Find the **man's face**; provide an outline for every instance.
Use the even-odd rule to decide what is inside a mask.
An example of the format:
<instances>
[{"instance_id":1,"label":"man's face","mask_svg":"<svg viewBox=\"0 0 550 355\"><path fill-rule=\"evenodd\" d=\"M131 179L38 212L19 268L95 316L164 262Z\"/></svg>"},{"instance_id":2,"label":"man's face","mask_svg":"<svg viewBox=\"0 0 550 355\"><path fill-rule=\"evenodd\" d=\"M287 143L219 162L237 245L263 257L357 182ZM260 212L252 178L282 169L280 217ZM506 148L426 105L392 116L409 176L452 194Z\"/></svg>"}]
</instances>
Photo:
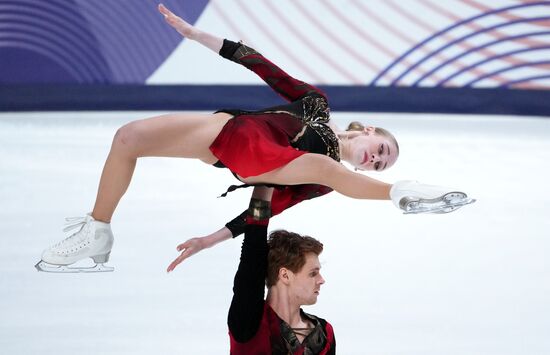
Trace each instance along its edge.
<instances>
[{"instance_id":1,"label":"man's face","mask_svg":"<svg viewBox=\"0 0 550 355\"><path fill-rule=\"evenodd\" d=\"M295 273L289 271L289 275L291 295L296 303L300 305L311 305L316 303L320 290L321 285L325 283L325 281L320 273L321 266L317 255L313 253L306 253L306 263L299 272Z\"/></svg>"}]
</instances>

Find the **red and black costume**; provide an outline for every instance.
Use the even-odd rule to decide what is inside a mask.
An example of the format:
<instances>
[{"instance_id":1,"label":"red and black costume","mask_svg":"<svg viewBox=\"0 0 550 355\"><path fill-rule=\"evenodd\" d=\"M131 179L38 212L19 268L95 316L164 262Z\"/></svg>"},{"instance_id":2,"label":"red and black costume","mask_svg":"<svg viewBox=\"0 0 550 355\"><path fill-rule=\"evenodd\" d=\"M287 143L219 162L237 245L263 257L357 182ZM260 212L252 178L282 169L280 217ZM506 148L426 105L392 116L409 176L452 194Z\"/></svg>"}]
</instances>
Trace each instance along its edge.
<instances>
[{"instance_id":1,"label":"red and black costume","mask_svg":"<svg viewBox=\"0 0 550 355\"><path fill-rule=\"evenodd\" d=\"M327 124L329 120L329 110L326 95L313 86L291 77L281 69L253 49L240 43L224 40L220 55L246 67L254 72L290 103L257 111L249 111L226 109L218 111L232 114L233 118L229 120L210 147L211 152L220 160L214 166L228 168L236 175L243 177L256 176L281 167L305 153L316 153L326 155L340 162L338 140L335 134ZM302 201L323 195L333 190L327 187L313 184L280 186L275 191L272 200L272 214L275 215ZM244 212L226 225L235 237L244 231ZM232 186L228 192L237 187Z\"/></svg>"},{"instance_id":2,"label":"red and black costume","mask_svg":"<svg viewBox=\"0 0 550 355\"><path fill-rule=\"evenodd\" d=\"M230 340L230 355L261 355L265 354L288 355L298 355L315 354L326 355L335 354L336 348L336 342L332 326L324 319L308 314L300 310L302 317L307 318L314 327L312 331L304 339L302 343L299 342L294 332L287 323L280 318L264 299L268 252L267 235L267 220L256 222L249 217L245 227L245 233L239 266L234 279L233 296L228 316L228 321Z\"/></svg>"}]
</instances>

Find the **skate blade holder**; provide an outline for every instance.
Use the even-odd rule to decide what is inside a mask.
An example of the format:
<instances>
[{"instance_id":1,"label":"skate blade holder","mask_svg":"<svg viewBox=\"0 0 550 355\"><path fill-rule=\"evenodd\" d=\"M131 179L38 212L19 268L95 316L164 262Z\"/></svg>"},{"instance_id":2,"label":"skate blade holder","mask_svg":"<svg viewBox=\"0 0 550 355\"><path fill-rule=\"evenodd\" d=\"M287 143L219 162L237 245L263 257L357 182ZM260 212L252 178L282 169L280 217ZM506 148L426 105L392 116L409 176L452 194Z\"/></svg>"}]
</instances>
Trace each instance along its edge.
<instances>
[{"instance_id":1,"label":"skate blade holder","mask_svg":"<svg viewBox=\"0 0 550 355\"><path fill-rule=\"evenodd\" d=\"M35 266L38 271L54 273L89 273L110 272L114 271L114 267L105 266L104 263L98 263L93 266L82 266L60 265L55 265L49 264L43 261L39 261Z\"/></svg>"},{"instance_id":2,"label":"skate blade holder","mask_svg":"<svg viewBox=\"0 0 550 355\"><path fill-rule=\"evenodd\" d=\"M440 197L429 199L422 199L406 197L401 200L400 203L405 214L419 214L423 213L442 214L452 212L463 206L476 202L476 200L472 198L468 198L466 194L462 192L450 192Z\"/></svg>"}]
</instances>

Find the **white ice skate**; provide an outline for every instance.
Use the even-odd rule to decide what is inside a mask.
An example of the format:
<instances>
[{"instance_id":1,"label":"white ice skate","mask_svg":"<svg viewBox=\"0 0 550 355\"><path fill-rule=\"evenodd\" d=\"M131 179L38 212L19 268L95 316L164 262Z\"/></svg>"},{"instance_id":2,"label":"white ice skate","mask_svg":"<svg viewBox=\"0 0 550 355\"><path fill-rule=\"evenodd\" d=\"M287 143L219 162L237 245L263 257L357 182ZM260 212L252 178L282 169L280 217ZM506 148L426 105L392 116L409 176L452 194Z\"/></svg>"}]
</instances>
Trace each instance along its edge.
<instances>
[{"instance_id":1,"label":"white ice skate","mask_svg":"<svg viewBox=\"0 0 550 355\"><path fill-rule=\"evenodd\" d=\"M390 196L395 206L404 211L404 214L435 213L446 213L451 212L465 205L475 202L476 200L468 197L466 193L438 186L422 184L416 181L399 181L393 185L390 192Z\"/></svg>"},{"instance_id":2,"label":"white ice skate","mask_svg":"<svg viewBox=\"0 0 550 355\"><path fill-rule=\"evenodd\" d=\"M111 231L110 224L94 220L89 213L86 217L66 218L67 224L64 232L80 227L78 231L67 238L45 250L40 261L35 266L38 271L62 273L95 272L107 272L115 270L111 267L105 266L104 263L108 261L114 240L113 235ZM79 267L70 265L87 258L92 258L96 265L89 267Z\"/></svg>"}]
</instances>

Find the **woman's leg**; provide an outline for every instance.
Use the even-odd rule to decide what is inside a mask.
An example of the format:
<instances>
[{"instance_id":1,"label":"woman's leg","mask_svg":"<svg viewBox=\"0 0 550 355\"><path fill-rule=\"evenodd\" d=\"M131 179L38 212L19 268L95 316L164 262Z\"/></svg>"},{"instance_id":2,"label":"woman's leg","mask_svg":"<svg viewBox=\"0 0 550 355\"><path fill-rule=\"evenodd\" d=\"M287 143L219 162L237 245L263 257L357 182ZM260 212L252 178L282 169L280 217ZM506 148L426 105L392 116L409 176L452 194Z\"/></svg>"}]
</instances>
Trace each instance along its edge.
<instances>
[{"instance_id":1,"label":"woman's leg","mask_svg":"<svg viewBox=\"0 0 550 355\"><path fill-rule=\"evenodd\" d=\"M171 157L194 158L200 159L209 164L215 163L216 159L208 148L231 116L225 113L204 115L194 114L170 114L132 122L120 128L115 135L112 145L101 176L96 200L92 215L95 220L109 222L120 200L129 186L138 157Z\"/></svg>"}]
</instances>

